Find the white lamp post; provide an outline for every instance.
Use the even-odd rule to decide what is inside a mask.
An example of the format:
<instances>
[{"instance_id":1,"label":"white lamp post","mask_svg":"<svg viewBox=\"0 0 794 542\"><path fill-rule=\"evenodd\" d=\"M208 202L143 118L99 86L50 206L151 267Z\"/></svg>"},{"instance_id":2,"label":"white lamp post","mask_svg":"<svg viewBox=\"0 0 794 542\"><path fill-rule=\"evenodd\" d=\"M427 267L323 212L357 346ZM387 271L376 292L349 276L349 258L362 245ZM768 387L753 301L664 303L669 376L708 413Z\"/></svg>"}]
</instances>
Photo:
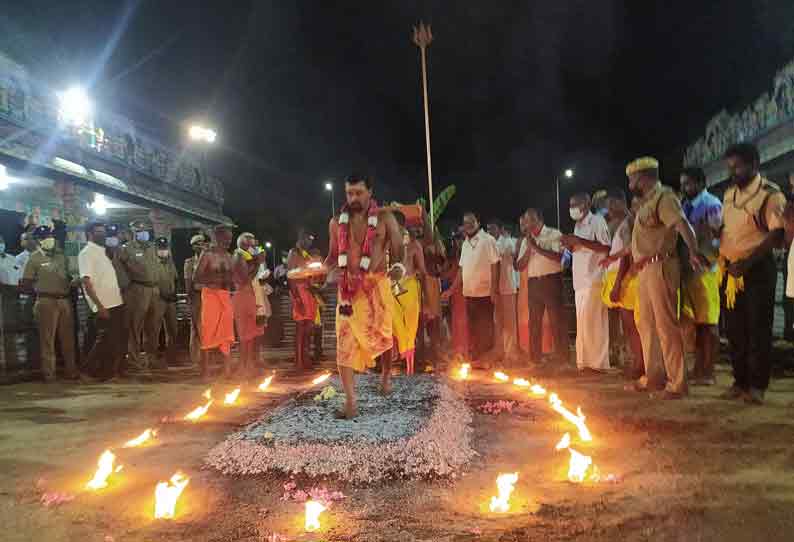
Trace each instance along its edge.
<instances>
[{"instance_id":1,"label":"white lamp post","mask_svg":"<svg viewBox=\"0 0 794 542\"><path fill-rule=\"evenodd\" d=\"M557 222L557 228L559 231L561 221L560 216L560 175L557 175L555 179L556 187L556 200ZM563 174L566 179L572 179L575 173L573 169L567 168Z\"/></svg>"},{"instance_id":2,"label":"white lamp post","mask_svg":"<svg viewBox=\"0 0 794 542\"><path fill-rule=\"evenodd\" d=\"M333 183L329 182L326 182L324 186L325 190L329 192L330 192L331 206L332 214L332 218L335 214L335 206L334 187Z\"/></svg>"}]
</instances>

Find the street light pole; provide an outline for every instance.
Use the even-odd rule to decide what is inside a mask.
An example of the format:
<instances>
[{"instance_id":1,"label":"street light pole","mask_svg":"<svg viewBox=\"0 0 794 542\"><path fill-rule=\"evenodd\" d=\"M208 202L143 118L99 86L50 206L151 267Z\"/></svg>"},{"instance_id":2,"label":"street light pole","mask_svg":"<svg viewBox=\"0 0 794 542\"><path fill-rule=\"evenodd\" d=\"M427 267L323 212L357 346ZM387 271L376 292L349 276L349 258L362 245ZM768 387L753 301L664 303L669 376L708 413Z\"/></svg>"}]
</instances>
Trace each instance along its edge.
<instances>
[{"instance_id":1,"label":"street light pole","mask_svg":"<svg viewBox=\"0 0 794 542\"><path fill-rule=\"evenodd\" d=\"M433 38L430 25L425 25L421 22L413 28L413 42L420 48L421 68L423 95L425 125L426 147L429 198L430 216L429 215L431 231L434 231L434 203L432 175L430 134L429 105L427 83L426 49L431 43Z\"/></svg>"},{"instance_id":2,"label":"street light pole","mask_svg":"<svg viewBox=\"0 0 794 542\"><path fill-rule=\"evenodd\" d=\"M331 216L334 217L335 215L335 202L334 187L333 183L329 182L325 182L325 189L330 192L331 208L332 212Z\"/></svg>"},{"instance_id":3,"label":"street light pole","mask_svg":"<svg viewBox=\"0 0 794 542\"><path fill-rule=\"evenodd\" d=\"M560 215L560 174L557 174L555 178L556 188L556 201L557 223L557 228L559 231L561 222ZM564 175L566 179L571 179L574 175L574 170L569 168L564 171Z\"/></svg>"}]
</instances>

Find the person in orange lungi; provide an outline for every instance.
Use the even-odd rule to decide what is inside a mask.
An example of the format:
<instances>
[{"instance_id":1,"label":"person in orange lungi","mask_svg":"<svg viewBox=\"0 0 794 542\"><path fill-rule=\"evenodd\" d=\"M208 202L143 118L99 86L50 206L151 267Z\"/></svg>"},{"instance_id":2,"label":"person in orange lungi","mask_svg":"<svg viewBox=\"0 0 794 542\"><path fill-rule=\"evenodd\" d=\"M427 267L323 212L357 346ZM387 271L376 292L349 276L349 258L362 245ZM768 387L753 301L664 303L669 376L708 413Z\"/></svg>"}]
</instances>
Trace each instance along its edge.
<instances>
[{"instance_id":1,"label":"person in orange lungi","mask_svg":"<svg viewBox=\"0 0 794 542\"><path fill-rule=\"evenodd\" d=\"M375 359L381 355L382 390L385 395L390 392L391 351L393 343L392 308L393 298L390 281L400 281L405 270L401 263L403 259L403 241L399 226L391 210L387 208L378 208L377 203L372 197L372 181L369 177L349 176L345 182L346 202L338 217L332 218L329 224L329 251L325 267L337 264L339 269L337 315L336 320L337 348L337 363L346 398L344 409L338 416L351 420L358 414L354 376L355 371L362 372L375 366ZM393 263L387 275L387 257Z\"/></svg>"},{"instance_id":2,"label":"person in orange lungi","mask_svg":"<svg viewBox=\"0 0 794 542\"><path fill-rule=\"evenodd\" d=\"M224 362L224 376L231 378L231 346L235 339L234 330L234 313L231 298L233 260L228 251L232 240L232 231L227 225L217 225L214 229L214 239L208 248L202 252L193 276L193 288L201 290L201 350L217 349L222 353ZM205 356L201 357L201 376L206 378L209 374Z\"/></svg>"},{"instance_id":3,"label":"person in orange lungi","mask_svg":"<svg viewBox=\"0 0 794 542\"><path fill-rule=\"evenodd\" d=\"M295 362L298 369L307 371L311 366L311 362L307 354L308 346L313 328L319 318L319 306L313 289L312 278L300 276L290 276L290 272L305 268L313 259L309 251L315 238L304 229L300 229L295 247L290 250L287 261L289 290L292 304L292 316L295 323Z\"/></svg>"},{"instance_id":4,"label":"person in orange lungi","mask_svg":"<svg viewBox=\"0 0 794 542\"><path fill-rule=\"evenodd\" d=\"M232 301L235 322L239 341L239 352L242 369L248 376L252 376L256 369L257 356L256 339L264 334L264 326L257 319L257 297L254 289L253 282L265 257L265 251L256 245L254 235L246 232L238 235L237 248L233 257L233 278L236 289Z\"/></svg>"}]
</instances>

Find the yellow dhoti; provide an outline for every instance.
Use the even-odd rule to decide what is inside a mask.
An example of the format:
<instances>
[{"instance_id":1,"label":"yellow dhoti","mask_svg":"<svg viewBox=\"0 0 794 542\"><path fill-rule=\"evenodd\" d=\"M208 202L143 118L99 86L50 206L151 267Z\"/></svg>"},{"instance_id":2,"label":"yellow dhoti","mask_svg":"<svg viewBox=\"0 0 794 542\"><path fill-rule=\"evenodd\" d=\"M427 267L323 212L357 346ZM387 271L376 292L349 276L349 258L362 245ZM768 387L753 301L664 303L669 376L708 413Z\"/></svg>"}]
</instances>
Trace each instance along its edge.
<instances>
[{"instance_id":1,"label":"yellow dhoti","mask_svg":"<svg viewBox=\"0 0 794 542\"><path fill-rule=\"evenodd\" d=\"M392 307L393 332L401 356L410 355L415 349L416 338L418 330L421 305L421 287L417 277L407 277L400 282L405 292L396 297Z\"/></svg>"},{"instance_id":2,"label":"yellow dhoti","mask_svg":"<svg viewBox=\"0 0 794 542\"><path fill-rule=\"evenodd\" d=\"M341 367L348 367L360 372L375 366L375 358L392 348L393 342L392 313L393 296L391 292L389 279L383 274L366 274L352 301L352 316L340 315L338 303L336 316L337 352L337 364Z\"/></svg>"},{"instance_id":3,"label":"yellow dhoti","mask_svg":"<svg viewBox=\"0 0 794 542\"><path fill-rule=\"evenodd\" d=\"M685 278L682 287L682 315L701 325L716 325L719 321L720 312L719 271L716 265L713 268L698 274L694 273Z\"/></svg>"},{"instance_id":4,"label":"yellow dhoti","mask_svg":"<svg viewBox=\"0 0 794 542\"><path fill-rule=\"evenodd\" d=\"M629 275L625 276L621 287L620 297L617 303L613 303L610 296L617 277L617 270L612 270L605 273L603 281L601 296L603 303L609 308L620 308L628 310L633 310L637 305L637 275Z\"/></svg>"}]
</instances>

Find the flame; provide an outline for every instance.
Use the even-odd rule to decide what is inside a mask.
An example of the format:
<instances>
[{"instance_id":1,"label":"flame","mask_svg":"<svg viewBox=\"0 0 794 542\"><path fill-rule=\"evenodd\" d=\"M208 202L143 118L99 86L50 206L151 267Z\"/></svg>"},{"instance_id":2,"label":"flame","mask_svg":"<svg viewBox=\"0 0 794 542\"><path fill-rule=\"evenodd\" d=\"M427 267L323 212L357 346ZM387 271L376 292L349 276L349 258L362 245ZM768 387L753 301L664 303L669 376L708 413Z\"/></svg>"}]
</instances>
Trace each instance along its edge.
<instances>
[{"instance_id":1,"label":"flame","mask_svg":"<svg viewBox=\"0 0 794 542\"><path fill-rule=\"evenodd\" d=\"M157 430L149 428L142 433L137 437L126 442L123 446L123 448L128 448L141 446L151 439L155 438L157 434Z\"/></svg>"},{"instance_id":2,"label":"flame","mask_svg":"<svg viewBox=\"0 0 794 542\"><path fill-rule=\"evenodd\" d=\"M568 449L571 455L568 473L568 480L575 483L580 483L584 481L588 470L592 464L592 457L584 455L569 447Z\"/></svg>"},{"instance_id":3,"label":"flame","mask_svg":"<svg viewBox=\"0 0 794 542\"><path fill-rule=\"evenodd\" d=\"M559 451L560 450L569 448L571 441L570 435L569 433L565 433L561 440L558 443L555 448L555 449Z\"/></svg>"},{"instance_id":4,"label":"flame","mask_svg":"<svg viewBox=\"0 0 794 542\"><path fill-rule=\"evenodd\" d=\"M513 380L513 384L520 387L528 387L531 385L529 381L525 379L521 378L518 378Z\"/></svg>"},{"instance_id":5,"label":"flame","mask_svg":"<svg viewBox=\"0 0 794 542\"><path fill-rule=\"evenodd\" d=\"M509 380L509 376L504 373L500 371L498 371L494 373L494 377L497 381L504 382L508 382Z\"/></svg>"},{"instance_id":6,"label":"flame","mask_svg":"<svg viewBox=\"0 0 794 542\"><path fill-rule=\"evenodd\" d=\"M464 380L468 379L471 367L472 366L468 363L463 363L458 369L457 374L458 378L462 380Z\"/></svg>"},{"instance_id":7,"label":"flame","mask_svg":"<svg viewBox=\"0 0 794 542\"><path fill-rule=\"evenodd\" d=\"M491 496L490 511L504 513L508 512L510 507L509 500L514 489L514 485L517 481L518 477L518 472L512 473L500 474L497 479L498 496Z\"/></svg>"},{"instance_id":8,"label":"flame","mask_svg":"<svg viewBox=\"0 0 794 542\"><path fill-rule=\"evenodd\" d=\"M198 407L183 417L185 420L194 421L194 422L198 420L206 414L209 408L215 400L210 399L206 404Z\"/></svg>"},{"instance_id":9,"label":"flame","mask_svg":"<svg viewBox=\"0 0 794 542\"><path fill-rule=\"evenodd\" d=\"M189 484L189 478L185 476L182 472L178 471L166 482L159 482L156 487L155 492L155 508L154 517L157 519L173 519L176 502L184 489Z\"/></svg>"},{"instance_id":10,"label":"flame","mask_svg":"<svg viewBox=\"0 0 794 542\"><path fill-rule=\"evenodd\" d=\"M239 387L233 390L225 395L224 405L232 405L236 402L241 391Z\"/></svg>"},{"instance_id":11,"label":"flame","mask_svg":"<svg viewBox=\"0 0 794 542\"><path fill-rule=\"evenodd\" d=\"M269 387L275 375L271 375L265 379L258 387L259 392L260 391L266 391Z\"/></svg>"},{"instance_id":12,"label":"flame","mask_svg":"<svg viewBox=\"0 0 794 542\"><path fill-rule=\"evenodd\" d=\"M326 373L324 374L319 376L312 380L312 385L316 385L321 383L330 378L331 374L332 373Z\"/></svg>"},{"instance_id":13,"label":"flame","mask_svg":"<svg viewBox=\"0 0 794 542\"><path fill-rule=\"evenodd\" d=\"M319 502L311 500L305 502L305 530L309 532L319 530L321 526L319 521L319 517L322 512L326 510L325 506Z\"/></svg>"},{"instance_id":14,"label":"flame","mask_svg":"<svg viewBox=\"0 0 794 542\"><path fill-rule=\"evenodd\" d=\"M535 395L542 397L546 395L546 389L542 386L538 384L534 384L530 387L530 391Z\"/></svg>"},{"instance_id":15,"label":"flame","mask_svg":"<svg viewBox=\"0 0 794 542\"><path fill-rule=\"evenodd\" d=\"M204 391L203 396L205 398L208 400L212 399L212 391L209 387L208 389Z\"/></svg>"},{"instance_id":16,"label":"flame","mask_svg":"<svg viewBox=\"0 0 794 542\"><path fill-rule=\"evenodd\" d=\"M98 490L107 487L107 479L112 473L120 471L122 467L120 465L114 469L114 463L116 456L109 450L105 450L98 460L98 468L94 475L93 479L86 484L86 488L93 490Z\"/></svg>"},{"instance_id":17,"label":"flame","mask_svg":"<svg viewBox=\"0 0 794 542\"><path fill-rule=\"evenodd\" d=\"M592 440L592 436L585 423L585 418L580 409L577 410L577 414L574 414L564 407L562 402L559 398L556 393L551 393L549 397L549 402L552 408L561 415L568 421L576 426L579 432L579 435L582 441L588 442Z\"/></svg>"}]
</instances>

